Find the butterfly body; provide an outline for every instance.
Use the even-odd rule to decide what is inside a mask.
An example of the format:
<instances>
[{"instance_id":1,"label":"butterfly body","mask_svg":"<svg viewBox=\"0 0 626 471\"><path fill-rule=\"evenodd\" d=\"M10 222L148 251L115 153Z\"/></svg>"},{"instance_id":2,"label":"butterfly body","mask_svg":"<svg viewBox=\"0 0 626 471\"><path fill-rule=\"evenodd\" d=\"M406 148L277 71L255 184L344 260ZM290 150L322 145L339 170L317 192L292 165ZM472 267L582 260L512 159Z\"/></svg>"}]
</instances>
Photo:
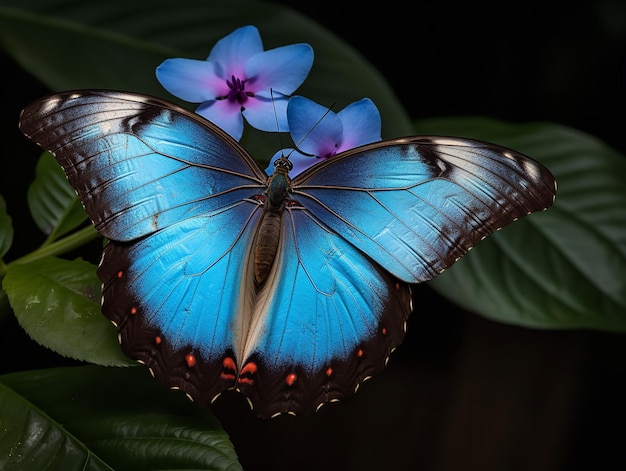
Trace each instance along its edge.
<instances>
[{"instance_id":1,"label":"butterfly body","mask_svg":"<svg viewBox=\"0 0 626 471\"><path fill-rule=\"evenodd\" d=\"M264 281L272 265L277 252L280 239L282 216L286 199L290 190L290 180L288 174L290 167L282 162L289 162L287 159L278 161L282 164L276 166L276 170L268 185L267 194L268 197L265 203L263 218L260 224L255 241L255 280L257 285L261 285Z\"/></svg>"},{"instance_id":2,"label":"butterfly body","mask_svg":"<svg viewBox=\"0 0 626 471\"><path fill-rule=\"evenodd\" d=\"M197 403L207 406L226 389L237 389L246 395L260 417L286 413L310 413L322 405L351 395L361 382L381 371L392 351L401 343L412 307L410 285L433 278L489 234L523 216L550 207L555 195L555 180L543 166L517 152L479 141L431 136L402 138L376 143L341 153L290 179L286 157L269 178L243 148L220 129L200 117L163 100L130 93L101 90L68 92L42 98L24 109L19 125L24 133L56 157L97 229L108 239L98 271L103 287L102 313L118 327L120 343L127 355L147 365L161 383L182 390Z\"/></svg>"}]
</instances>

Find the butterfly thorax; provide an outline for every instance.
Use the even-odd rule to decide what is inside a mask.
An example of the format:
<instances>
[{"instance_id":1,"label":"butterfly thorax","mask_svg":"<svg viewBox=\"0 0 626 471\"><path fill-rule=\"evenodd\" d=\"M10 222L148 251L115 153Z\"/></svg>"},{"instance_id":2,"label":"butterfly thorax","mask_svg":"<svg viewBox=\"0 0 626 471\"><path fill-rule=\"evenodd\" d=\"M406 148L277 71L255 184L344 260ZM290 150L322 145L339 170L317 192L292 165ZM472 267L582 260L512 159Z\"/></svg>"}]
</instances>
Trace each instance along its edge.
<instances>
[{"instance_id":1,"label":"butterfly thorax","mask_svg":"<svg viewBox=\"0 0 626 471\"><path fill-rule=\"evenodd\" d=\"M279 160L281 164L276 165L274 174L272 176L266 192L265 198L263 218L260 224L256 235L254 251L255 269L255 279L257 286L262 285L266 278L271 268L279 246L283 211L285 206L285 202L290 189L290 180L288 174L292 164L285 158Z\"/></svg>"}]
</instances>

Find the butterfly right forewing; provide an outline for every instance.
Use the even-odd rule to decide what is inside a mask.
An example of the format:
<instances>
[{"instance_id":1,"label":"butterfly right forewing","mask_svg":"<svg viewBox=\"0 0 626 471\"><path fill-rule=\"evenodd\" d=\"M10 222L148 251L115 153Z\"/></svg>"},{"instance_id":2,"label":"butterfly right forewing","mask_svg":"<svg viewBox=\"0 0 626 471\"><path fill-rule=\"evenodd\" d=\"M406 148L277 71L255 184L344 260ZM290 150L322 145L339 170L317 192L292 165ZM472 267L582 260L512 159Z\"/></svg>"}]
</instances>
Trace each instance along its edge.
<instances>
[{"instance_id":1,"label":"butterfly right forewing","mask_svg":"<svg viewBox=\"0 0 626 471\"><path fill-rule=\"evenodd\" d=\"M330 228L349 241L398 278L411 283L423 282L436 276L451 265L485 237L523 216L546 209L554 202L556 184L553 176L546 168L529 157L507 148L475 140L443 137L413 137L379 142L343 153L312 168L295 178L293 184L294 199L304 206Z\"/></svg>"}]
</instances>

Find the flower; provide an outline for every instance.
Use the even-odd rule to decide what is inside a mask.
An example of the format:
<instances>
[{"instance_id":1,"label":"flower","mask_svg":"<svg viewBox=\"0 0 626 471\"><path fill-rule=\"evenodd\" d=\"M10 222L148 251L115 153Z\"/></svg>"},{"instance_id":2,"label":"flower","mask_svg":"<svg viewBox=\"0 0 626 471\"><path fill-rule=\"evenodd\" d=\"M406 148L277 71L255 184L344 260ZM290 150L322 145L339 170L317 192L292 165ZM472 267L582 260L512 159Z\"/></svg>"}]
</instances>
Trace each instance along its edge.
<instances>
[{"instance_id":1,"label":"flower","mask_svg":"<svg viewBox=\"0 0 626 471\"><path fill-rule=\"evenodd\" d=\"M244 119L252 126L263 131L287 131L286 109L289 96L300 86L310 71L313 61L313 50L310 45L304 43L285 46L265 51L258 29L253 26L245 26L237 29L217 42L206 60L179 58L167 59L156 68L157 79L168 92L188 102L201 103L196 112L220 127L237 140L243 135Z\"/></svg>"},{"instance_id":2,"label":"flower","mask_svg":"<svg viewBox=\"0 0 626 471\"><path fill-rule=\"evenodd\" d=\"M304 97L295 96L289 99L287 110L287 118L292 139L296 145L296 149L291 148L283 149L276 153L271 160L266 172L271 175L274 170L274 162L283 155L288 155L293 167L289 175L293 177L323 159L330 158L339 153L358 146L381 140L381 120L379 111L373 102L368 97L352 103L337 113Z\"/></svg>"}]
</instances>

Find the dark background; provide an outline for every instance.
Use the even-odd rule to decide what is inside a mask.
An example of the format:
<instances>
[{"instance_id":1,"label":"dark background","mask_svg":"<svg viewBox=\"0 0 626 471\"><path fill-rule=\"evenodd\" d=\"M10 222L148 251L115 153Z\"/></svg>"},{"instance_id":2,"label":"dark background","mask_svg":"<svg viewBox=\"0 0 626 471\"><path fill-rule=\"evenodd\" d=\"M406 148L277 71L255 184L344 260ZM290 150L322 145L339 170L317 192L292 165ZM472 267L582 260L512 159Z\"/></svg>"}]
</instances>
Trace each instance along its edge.
<instances>
[{"instance_id":1,"label":"dark background","mask_svg":"<svg viewBox=\"0 0 626 471\"><path fill-rule=\"evenodd\" d=\"M233 441L245 470L272 469L519 470L626 470L626 336L618 334L588 331L542 331L498 324L458 309L424 286L418 286L406 340L392 357L387 370L363 386L353 399L323 409L313 417L256 421L245 409L240 397L222 399L214 409ZM315 19L354 46L384 74L415 119L464 115L484 115L514 122L552 121L582 129L626 153L625 71L626 57L626 2L615 0L582 4L466 2L460 5L383 2L376 4L303 3L295 8ZM4 159L16 162L15 170L0 176L1 193L7 200L17 228L38 233L29 218L24 196L39 151L16 131L18 111L31 100L48 91L7 57L2 55L2 132ZM12 318L0 325L0 350L5 371L64 363L27 339ZM40 240L20 232L11 255L33 249Z\"/></svg>"}]
</instances>

